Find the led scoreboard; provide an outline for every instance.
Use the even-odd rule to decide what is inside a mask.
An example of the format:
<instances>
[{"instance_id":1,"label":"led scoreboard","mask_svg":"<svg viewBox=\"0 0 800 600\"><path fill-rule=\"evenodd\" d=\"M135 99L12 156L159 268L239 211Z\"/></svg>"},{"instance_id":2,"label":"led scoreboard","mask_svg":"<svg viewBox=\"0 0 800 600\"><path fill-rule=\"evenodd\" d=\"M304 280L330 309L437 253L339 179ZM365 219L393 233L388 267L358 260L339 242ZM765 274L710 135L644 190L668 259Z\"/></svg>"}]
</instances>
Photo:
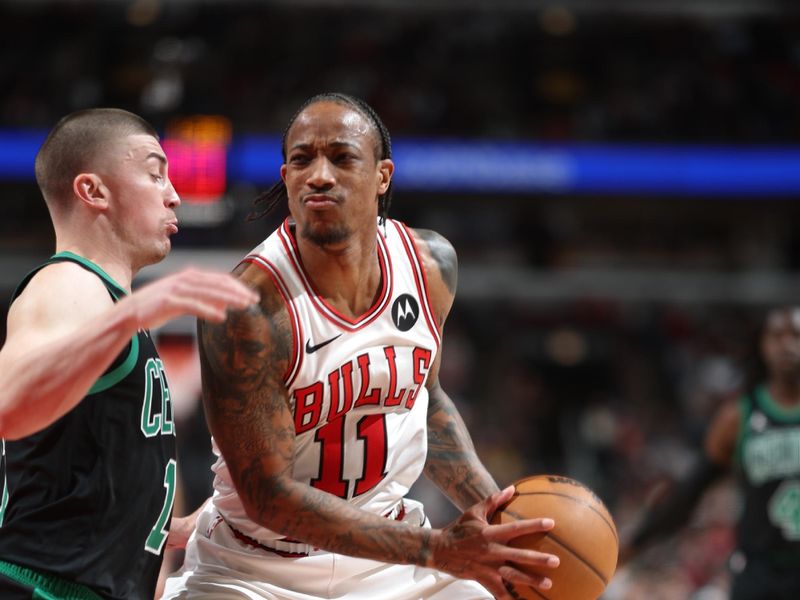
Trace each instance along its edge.
<instances>
[{"instance_id":1,"label":"led scoreboard","mask_svg":"<svg viewBox=\"0 0 800 600\"><path fill-rule=\"evenodd\" d=\"M232 134L230 121L225 117L213 115L196 115L177 119L170 122L167 128L163 146L169 160L169 177L181 198L180 217L186 224L213 225L225 220L230 213L229 204L226 200L227 178L227 153Z\"/></svg>"}]
</instances>

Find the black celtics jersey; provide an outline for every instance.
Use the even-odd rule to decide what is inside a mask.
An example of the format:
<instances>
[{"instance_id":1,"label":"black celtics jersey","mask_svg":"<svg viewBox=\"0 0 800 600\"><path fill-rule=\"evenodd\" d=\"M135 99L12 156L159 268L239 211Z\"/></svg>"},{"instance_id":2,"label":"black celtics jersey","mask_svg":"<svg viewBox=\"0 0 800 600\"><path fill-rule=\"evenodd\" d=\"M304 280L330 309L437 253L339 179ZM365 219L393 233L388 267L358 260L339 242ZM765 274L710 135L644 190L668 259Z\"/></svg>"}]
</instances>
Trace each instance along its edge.
<instances>
[{"instance_id":1,"label":"black celtics jersey","mask_svg":"<svg viewBox=\"0 0 800 600\"><path fill-rule=\"evenodd\" d=\"M791 410L780 406L773 400L765 386L760 386L741 399L741 425L737 453L739 471L744 492L744 512L739 521L738 538L740 548L749 556L757 556L782 562L790 561L800 567L800 407Z\"/></svg>"},{"instance_id":2,"label":"black celtics jersey","mask_svg":"<svg viewBox=\"0 0 800 600\"><path fill-rule=\"evenodd\" d=\"M87 586L103 597L133 600L152 600L154 593L172 511L176 478L175 441L170 395L161 361L147 331L139 331L77 406L44 430L17 441L5 441L0 483L4 485L0 517L0 560L43 574ZM126 293L96 265L71 253L59 253L47 263L71 261L99 276L115 302ZM36 271L25 279L15 293L15 299Z\"/></svg>"}]
</instances>

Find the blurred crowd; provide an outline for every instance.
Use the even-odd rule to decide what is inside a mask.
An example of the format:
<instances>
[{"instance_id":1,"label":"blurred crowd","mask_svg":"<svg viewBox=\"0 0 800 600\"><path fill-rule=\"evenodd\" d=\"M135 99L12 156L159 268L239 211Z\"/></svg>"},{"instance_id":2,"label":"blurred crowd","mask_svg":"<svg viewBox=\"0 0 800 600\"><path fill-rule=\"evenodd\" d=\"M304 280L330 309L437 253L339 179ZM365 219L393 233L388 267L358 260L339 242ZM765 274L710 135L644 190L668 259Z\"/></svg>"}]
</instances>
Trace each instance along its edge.
<instances>
[{"instance_id":1,"label":"blurred crowd","mask_svg":"<svg viewBox=\"0 0 800 600\"><path fill-rule=\"evenodd\" d=\"M0 63L0 125L49 127L60 115L86 105L112 104L140 112L158 125L174 114L214 113L229 116L238 132L280 132L292 109L313 90L345 89L370 101L394 134L570 140L619 140L731 142L790 142L800 134L799 16L771 15L751 18L607 14L601 12L577 13L555 4L538 10L498 10L491 7L430 10L361 8L356 12L335 7L309 9L304 3L176 2L140 0L125 2L6 2L0 5L0 29L7 49Z\"/></svg>"},{"instance_id":2,"label":"blurred crowd","mask_svg":"<svg viewBox=\"0 0 800 600\"><path fill-rule=\"evenodd\" d=\"M357 94L373 105L395 135L573 141L728 143L796 143L800 132L800 17L714 18L583 14L556 7L536 11L319 9L240 2L137 2L21 2L0 4L0 29L6 49L0 52L0 128L47 128L63 114L85 106L112 105L137 111L162 128L174 115L219 114L230 118L235 136L248 133L280 134L293 109L310 94L328 89ZM746 380L755 327L769 303L791 300L771 287L745 301L716 276L754 273L791 281L800 264L795 201L525 196L501 197L407 194L398 189L391 214L415 226L436 229L453 241L462 263L461 289L446 329L441 379L468 423L482 458L501 484L532 473L562 473L584 481L607 502L622 532L637 520L643 501L684 470L716 406L737 394ZM605 596L610 600L724 599L737 496L726 480L706 498L687 529L621 570ZM164 336L161 340L175 395L186 509L194 509L210 490L210 444L198 400L199 384L192 338ZM673 287L697 287L693 302L680 302L673 288L660 301L643 289L624 296L613 288L599 294L568 288L563 298L482 292L481 273L507 270L512 281L539 274L542 287L575 270L597 274L596 287L611 286L617 274L629 274L634 288L642 273L678 274ZM47 254L52 237L33 183L0 183L6 201L0 209L3 253L23 246ZM245 190L235 219L225 231L184 231L175 240L176 248L217 247L245 251L265 237L283 215L244 224L254 190ZM423 482L413 492L426 502L434 524L447 523L455 510Z\"/></svg>"}]
</instances>

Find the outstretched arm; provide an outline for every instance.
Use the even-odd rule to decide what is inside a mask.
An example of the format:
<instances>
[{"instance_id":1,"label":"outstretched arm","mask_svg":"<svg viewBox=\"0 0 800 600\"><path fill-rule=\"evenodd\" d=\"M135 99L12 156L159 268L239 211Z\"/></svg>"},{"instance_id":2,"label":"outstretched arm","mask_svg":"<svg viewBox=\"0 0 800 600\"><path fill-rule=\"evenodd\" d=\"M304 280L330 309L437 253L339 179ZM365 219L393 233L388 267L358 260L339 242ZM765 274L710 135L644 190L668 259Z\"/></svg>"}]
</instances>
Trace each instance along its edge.
<instances>
[{"instance_id":1,"label":"outstretched arm","mask_svg":"<svg viewBox=\"0 0 800 600\"><path fill-rule=\"evenodd\" d=\"M620 563L627 562L648 545L667 535L673 533L685 524L706 489L726 471L730 466L740 426L740 415L738 407L734 402L723 406L713 420L706 436L703 452L698 452L689 470L650 506L646 510L639 524L627 537L620 550Z\"/></svg>"},{"instance_id":2,"label":"outstretched arm","mask_svg":"<svg viewBox=\"0 0 800 600\"><path fill-rule=\"evenodd\" d=\"M430 372L426 385L429 393L428 426L428 454L425 473L459 509L463 510L497 492L499 488L478 457L466 426L452 400L443 389L438 379L441 356L441 350ZM457 282L457 256L451 244L441 235L429 230L416 230L417 245L422 257L427 277L431 302L440 331L453 304Z\"/></svg>"},{"instance_id":3,"label":"outstretched arm","mask_svg":"<svg viewBox=\"0 0 800 600\"><path fill-rule=\"evenodd\" d=\"M246 265L236 270L243 281L261 291L261 303L245 311L233 313L221 324L199 323L199 333L204 405L210 429L224 457L235 486L249 518L268 529L330 551L387 562L435 567L461 577L479 580L501 599L510 600L500 578L532 585L542 584L543 577L531 577L508 565L509 561L541 567L546 566L549 555L511 548L505 544L510 538L551 527L539 520L510 523L518 528L488 525L488 515L509 498L513 489L496 494L472 509L458 522L443 531L411 526L364 511L337 497L292 478L295 437L294 426L283 379L292 351L292 334L288 314L282 299L267 275L256 266Z\"/></svg>"},{"instance_id":4,"label":"outstretched arm","mask_svg":"<svg viewBox=\"0 0 800 600\"><path fill-rule=\"evenodd\" d=\"M75 265L64 263L47 266L34 277L9 311L6 343L0 352L0 380L3 384L3 394L0 400L0 438L19 439L46 427L75 407L139 329L155 327L177 316L188 314L221 320L228 306L242 308L256 300L256 295L229 275L189 269L146 286L114 304L105 288L96 276Z\"/></svg>"}]
</instances>

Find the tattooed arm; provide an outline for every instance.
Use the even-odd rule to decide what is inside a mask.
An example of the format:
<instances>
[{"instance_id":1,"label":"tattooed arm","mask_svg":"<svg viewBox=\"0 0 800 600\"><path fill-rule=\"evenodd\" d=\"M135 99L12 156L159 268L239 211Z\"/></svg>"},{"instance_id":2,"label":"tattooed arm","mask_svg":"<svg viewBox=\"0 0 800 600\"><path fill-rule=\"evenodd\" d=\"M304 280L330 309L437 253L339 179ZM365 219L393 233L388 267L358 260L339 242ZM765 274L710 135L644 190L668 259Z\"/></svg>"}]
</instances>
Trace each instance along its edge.
<instances>
[{"instance_id":1,"label":"tattooed arm","mask_svg":"<svg viewBox=\"0 0 800 600\"><path fill-rule=\"evenodd\" d=\"M438 375L441 358L440 352L429 374L427 385L429 393L428 426L428 454L425 473L461 511L497 492L499 488L478 457L467 429L453 402L440 385ZM417 243L422 255L428 283L430 297L436 320L441 330L454 300L457 278L457 256L451 244L441 235L429 230L416 230Z\"/></svg>"},{"instance_id":2,"label":"tattooed arm","mask_svg":"<svg viewBox=\"0 0 800 600\"><path fill-rule=\"evenodd\" d=\"M295 439L293 419L289 409L283 378L292 352L292 332L287 310L273 283L263 271L251 265L243 265L235 272L241 279L261 292L261 302L247 311L232 314L221 324L199 322L199 334L204 407L211 431L224 457L248 516L255 522L274 531L332 551L386 561L425 564L430 561L431 532L409 528L401 524L361 510L334 496L291 479Z\"/></svg>"},{"instance_id":3,"label":"tattooed arm","mask_svg":"<svg viewBox=\"0 0 800 600\"><path fill-rule=\"evenodd\" d=\"M235 486L249 518L263 527L330 551L386 562L430 566L462 578L477 579L499 599L511 600L501 579L540 586L544 578L523 573L508 562L523 563L535 568L547 566L551 555L509 547L507 541L517 536L544 530L553 525L540 519L487 527L487 516L511 497L511 488L491 496L465 513L458 521L446 529L424 529L368 513L339 498L292 478L295 434L283 379L292 351L292 332L287 309L269 277L257 267L245 265L235 271L241 280L260 291L261 303L245 312L231 313L223 324L199 323L199 334L204 403L208 424L227 464Z\"/></svg>"}]
</instances>

